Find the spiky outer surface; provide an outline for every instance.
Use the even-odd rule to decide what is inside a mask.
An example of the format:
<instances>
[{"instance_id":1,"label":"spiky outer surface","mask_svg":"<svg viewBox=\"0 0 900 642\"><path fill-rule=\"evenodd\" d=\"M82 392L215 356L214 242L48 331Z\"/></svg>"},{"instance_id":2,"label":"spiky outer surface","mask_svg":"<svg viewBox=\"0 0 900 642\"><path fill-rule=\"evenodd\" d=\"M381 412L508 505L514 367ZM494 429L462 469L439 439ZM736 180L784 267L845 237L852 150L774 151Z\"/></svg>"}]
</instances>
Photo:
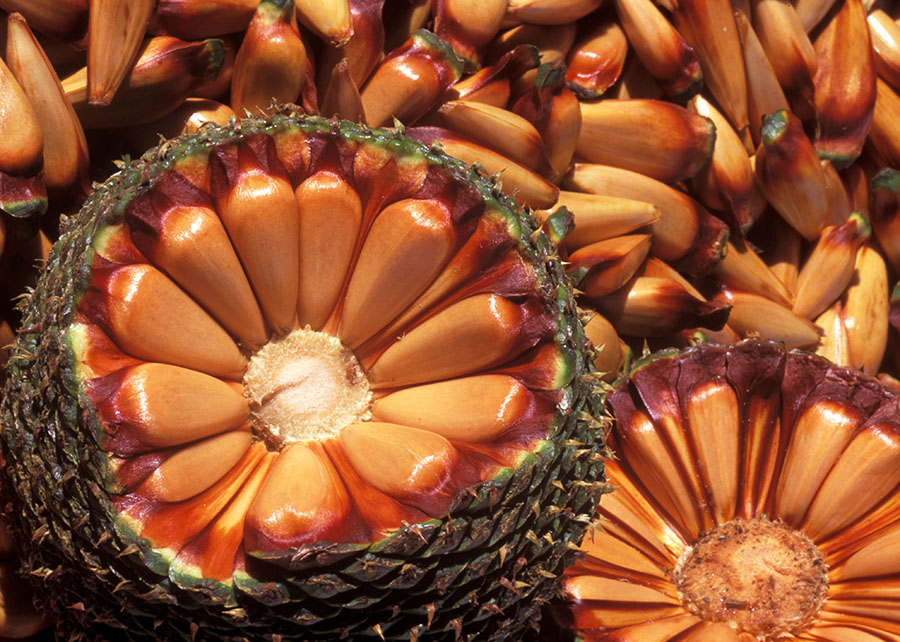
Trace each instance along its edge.
<instances>
[{"instance_id":1,"label":"spiky outer surface","mask_svg":"<svg viewBox=\"0 0 900 642\"><path fill-rule=\"evenodd\" d=\"M575 558L578 544L605 489L602 462L606 454L601 423L602 404L576 305L552 243L536 229L530 214L516 207L491 180L439 151L408 140L396 132L286 113L242 121L230 128L213 128L160 145L97 187L78 216L64 221L62 234L34 291L23 302L23 325L10 367L2 408L3 497L10 498L5 509L21 551L22 569L35 583L39 601L58 619L57 634L60 639L123 640L314 640L335 638L418 640L520 640L538 623L540 607L558 587L556 579ZM66 333L90 276L92 238L97 231L121 218L125 204L180 158L243 137L298 126L304 131L333 131L349 139L379 142L404 154L419 154L475 185L486 199L509 209L522 223L521 252L541 268L544 299L559 309L558 340L573 357L574 376L564 389L549 439L517 468L460 494L443 517L404 527L386 539L336 555L323 553L317 563L299 570L287 558L272 567L272 576L235 582L235 594L222 601L213 582L182 589L170 579L158 555L126 529L116 526L116 512L107 492L108 458L97 443L97 412L80 392Z\"/></svg>"}]
</instances>

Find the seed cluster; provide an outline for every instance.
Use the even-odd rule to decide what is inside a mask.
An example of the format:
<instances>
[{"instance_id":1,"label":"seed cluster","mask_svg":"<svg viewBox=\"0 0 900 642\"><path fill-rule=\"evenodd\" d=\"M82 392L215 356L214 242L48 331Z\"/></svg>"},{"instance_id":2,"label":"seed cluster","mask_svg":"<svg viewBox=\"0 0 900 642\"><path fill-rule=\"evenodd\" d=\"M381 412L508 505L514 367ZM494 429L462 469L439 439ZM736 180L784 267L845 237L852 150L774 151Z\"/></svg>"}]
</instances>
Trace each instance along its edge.
<instances>
[{"instance_id":1,"label":"seed cluster","mask_svg":"<svg viewBox=\"0 0 900 642\"><path fill-rule=\"evenodd\" d=\"M12 301L36 283L35 263L45 260L59 233L58 220L75 212L89 193L91 180L103 180L124 155L136 156L165 138L294 102L309 112L379 126L399 125L410 136L497 176L519 204L533 209L547 234L556 240L587 316L586 332L595 346L594 367L610 382L643 350L706 342L727 345L748 337L773 339L869 374L898 391L900 288L900 220L900 11L890 3L855 0L483 0L336 0L131 0L126 11L100 0L0 0L0 16L8 22L0 70L0 261L0 340L8 345L21 318ZM261 322L241 336L242 346L260 346L266 336ZM328 262L341 251L339 233L329 244ZM205 300L203 307L221 312L220 301ZM283 334L291 319L271 322ZM337 187L324 181L309 192Z\"/></svg>"}]
</instances>

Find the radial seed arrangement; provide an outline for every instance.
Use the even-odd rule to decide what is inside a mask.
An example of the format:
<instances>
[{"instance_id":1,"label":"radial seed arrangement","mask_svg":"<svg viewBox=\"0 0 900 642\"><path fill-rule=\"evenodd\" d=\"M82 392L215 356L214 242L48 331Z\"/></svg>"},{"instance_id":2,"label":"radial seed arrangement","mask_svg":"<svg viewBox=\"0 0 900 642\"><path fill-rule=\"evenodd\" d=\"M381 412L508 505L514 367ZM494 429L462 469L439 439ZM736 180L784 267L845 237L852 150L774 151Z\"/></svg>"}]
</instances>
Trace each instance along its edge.
<instances>
[{"instance_id":1,"label":"radial seed arrangement","mask_svg":"<svg viewBox=\"0 0 900 642\"><path fill-rule=\"evenodd\" d=\"M550 599L562 633L606 640L729 639L725 621L747 642L758 625L728 618L750 597L730 597L723 611L702 608L706 558L742 559L741 540L797 550L821 575L806 573L808 611L784 635L834 642L900 640L892 599L898 572L851 582L861 591L835 615L847 594L830 538L772 511L781 496L766 495L766 515L710 513L711 474L703 444L679 450L671 421L643 425L667 435L634 469L681 470L698 506L651 506L682 542L651 559L664 602L619 600L642 581L573 579L589 565L613 566L636 545L602 535L609 512L594 515L596 540L584 541L585 563L553 587L605 485L598 460L611 453L622 497L633 429L615 408L589 397L626 374L649 351L761 339L819 355L899 391L900 272L900 4L884 0L0 0L0 362L20 335L14 364L1 370L17 421L3 421L12 478L0 502L14 519L16 548L0 552L36 590L37 612L0 564L0 635L26 635L59 618L60 636L89 625L146 634L155 612L179 634L188 620L238 638L290 620L295 637L514 639ZM772 428L774 483L782 484L794 414L787 411ZM854 390L872 390L873 380L831 369ZM848 412L866 412L864 398L835 392ZM770 348L743 348L737 354L770 361ZM353 124L291 120L300 112ZM840 428L843 410L821 419ZM659 625L657 605L674 617Z\"/></svg>"},{"instance_id":2,"label":"radial seed arrangement","mask_svg":"<svg viewBox=\"0 0 900 642\"><path fill-rule=\"evenodd\" d=\"M617 426L610 444L618 456L606 466L609 483L617 489L601 501L599 528L582 542L585 558L567 571L565 585L572 609L558 609L561 617L580 641L743 642L782 640L832 642L897 640L900 599L897 594L900 462L900 405L896 396L870 377L808 354L787 351L778 343L750 341L727 346L702 346L680 353L660 353L644 361L607 398Z\"/></svg>"},{"instance_id":3,"label":"radial seed arrangement","mask_svg":"<svg viewBox=\"0 0 900 642\"><path fill-rule=\"evenodd\" d=\"M579 542L601 492L603 447L585 339L553 245L493 183L459 162L396 133L292 114L278 114L176 140L152 151L99 186L79 215L68 223L24 312L27 325L11 363L3 420L8 492L32 500L12 525L22 539L41 542L29 552L31 572L42 578L40 598L60 619L57 631L120 639L313 639L344 636L392 639L518 639L533 622Z\"/></svg>"}]
</instances>

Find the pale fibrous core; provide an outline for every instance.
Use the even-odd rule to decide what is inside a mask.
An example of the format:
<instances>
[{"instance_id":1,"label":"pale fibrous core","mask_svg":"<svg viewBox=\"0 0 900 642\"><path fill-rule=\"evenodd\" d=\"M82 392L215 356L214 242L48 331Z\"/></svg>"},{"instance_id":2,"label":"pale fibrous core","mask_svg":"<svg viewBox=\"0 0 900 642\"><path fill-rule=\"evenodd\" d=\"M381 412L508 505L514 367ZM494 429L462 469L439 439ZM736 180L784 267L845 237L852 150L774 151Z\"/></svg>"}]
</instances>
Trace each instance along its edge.
<instances>
[{"instance_id":1,"label":"pale fibrous core","mask_svg":"<svg viewBox=\"0 0 900 642\"><path fill-rule=\"evenodd\" d=\"M791 528L782 522L759 518L748 520L736 518L710 530L684 552L675 567L673 579L683 604L690 612L708 621L725 623L739 632L752 633L758 640L767 642L793 637L807 628L814 622L824 601L828 587L826 566L821 552L803 532Z\"/></svg>"},{"instance_id":2,"label":"pale fibrous core","mask_svg":"<svg viewBox=\"0 0 900 642\"><path fill-rule=\"evenodd\" d=\"M307 327L295 330L283 338L267 342L250 360L244 379L244 394L249 400L255 432L270 445L278 448L293 442L324 439L336 436L346 425L371 419L372 395L366 375L352 351L334 337Z\"/></svg>"}]
</instances>

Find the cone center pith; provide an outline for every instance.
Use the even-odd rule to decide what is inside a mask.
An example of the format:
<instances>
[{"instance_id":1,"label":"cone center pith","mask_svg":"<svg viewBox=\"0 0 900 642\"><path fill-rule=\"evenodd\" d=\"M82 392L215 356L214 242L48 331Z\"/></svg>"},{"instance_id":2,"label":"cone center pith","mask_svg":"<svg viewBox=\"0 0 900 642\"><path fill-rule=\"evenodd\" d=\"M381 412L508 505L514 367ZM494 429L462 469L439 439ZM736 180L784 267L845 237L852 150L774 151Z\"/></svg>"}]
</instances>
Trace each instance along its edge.
<instances>
[{"instance_id":1,"label":"cone center pith","mask_svg":"<svg viewBox=\"0 0 900 642\"><path fill-rule=\"evenodd\" d=\"M243 380L245 395L249 400L253 425L257 433L270 447L279 448L290 443L334 437L348 424L370 419L372 398L367 377L353 352L334 337L308 328L296 329L283 338L270 341L254 354L250 361Z\"/></svg>"},{"instance_id":2,"label":"cone center pith","mask_svg":"<svg viewBox=\"0 0 900 642\"><path fill-rule=\"evenodd\" d=\"M738 631L752 634L760 641L767 642L794 636L806 629L816 620L828 588L826 566L821 552L805 534L782 523L761 519L735 519L711 529L681 555L674 571L674 582L685 608L704 620L725 623Z\"/></svg>"}]
</instances>

